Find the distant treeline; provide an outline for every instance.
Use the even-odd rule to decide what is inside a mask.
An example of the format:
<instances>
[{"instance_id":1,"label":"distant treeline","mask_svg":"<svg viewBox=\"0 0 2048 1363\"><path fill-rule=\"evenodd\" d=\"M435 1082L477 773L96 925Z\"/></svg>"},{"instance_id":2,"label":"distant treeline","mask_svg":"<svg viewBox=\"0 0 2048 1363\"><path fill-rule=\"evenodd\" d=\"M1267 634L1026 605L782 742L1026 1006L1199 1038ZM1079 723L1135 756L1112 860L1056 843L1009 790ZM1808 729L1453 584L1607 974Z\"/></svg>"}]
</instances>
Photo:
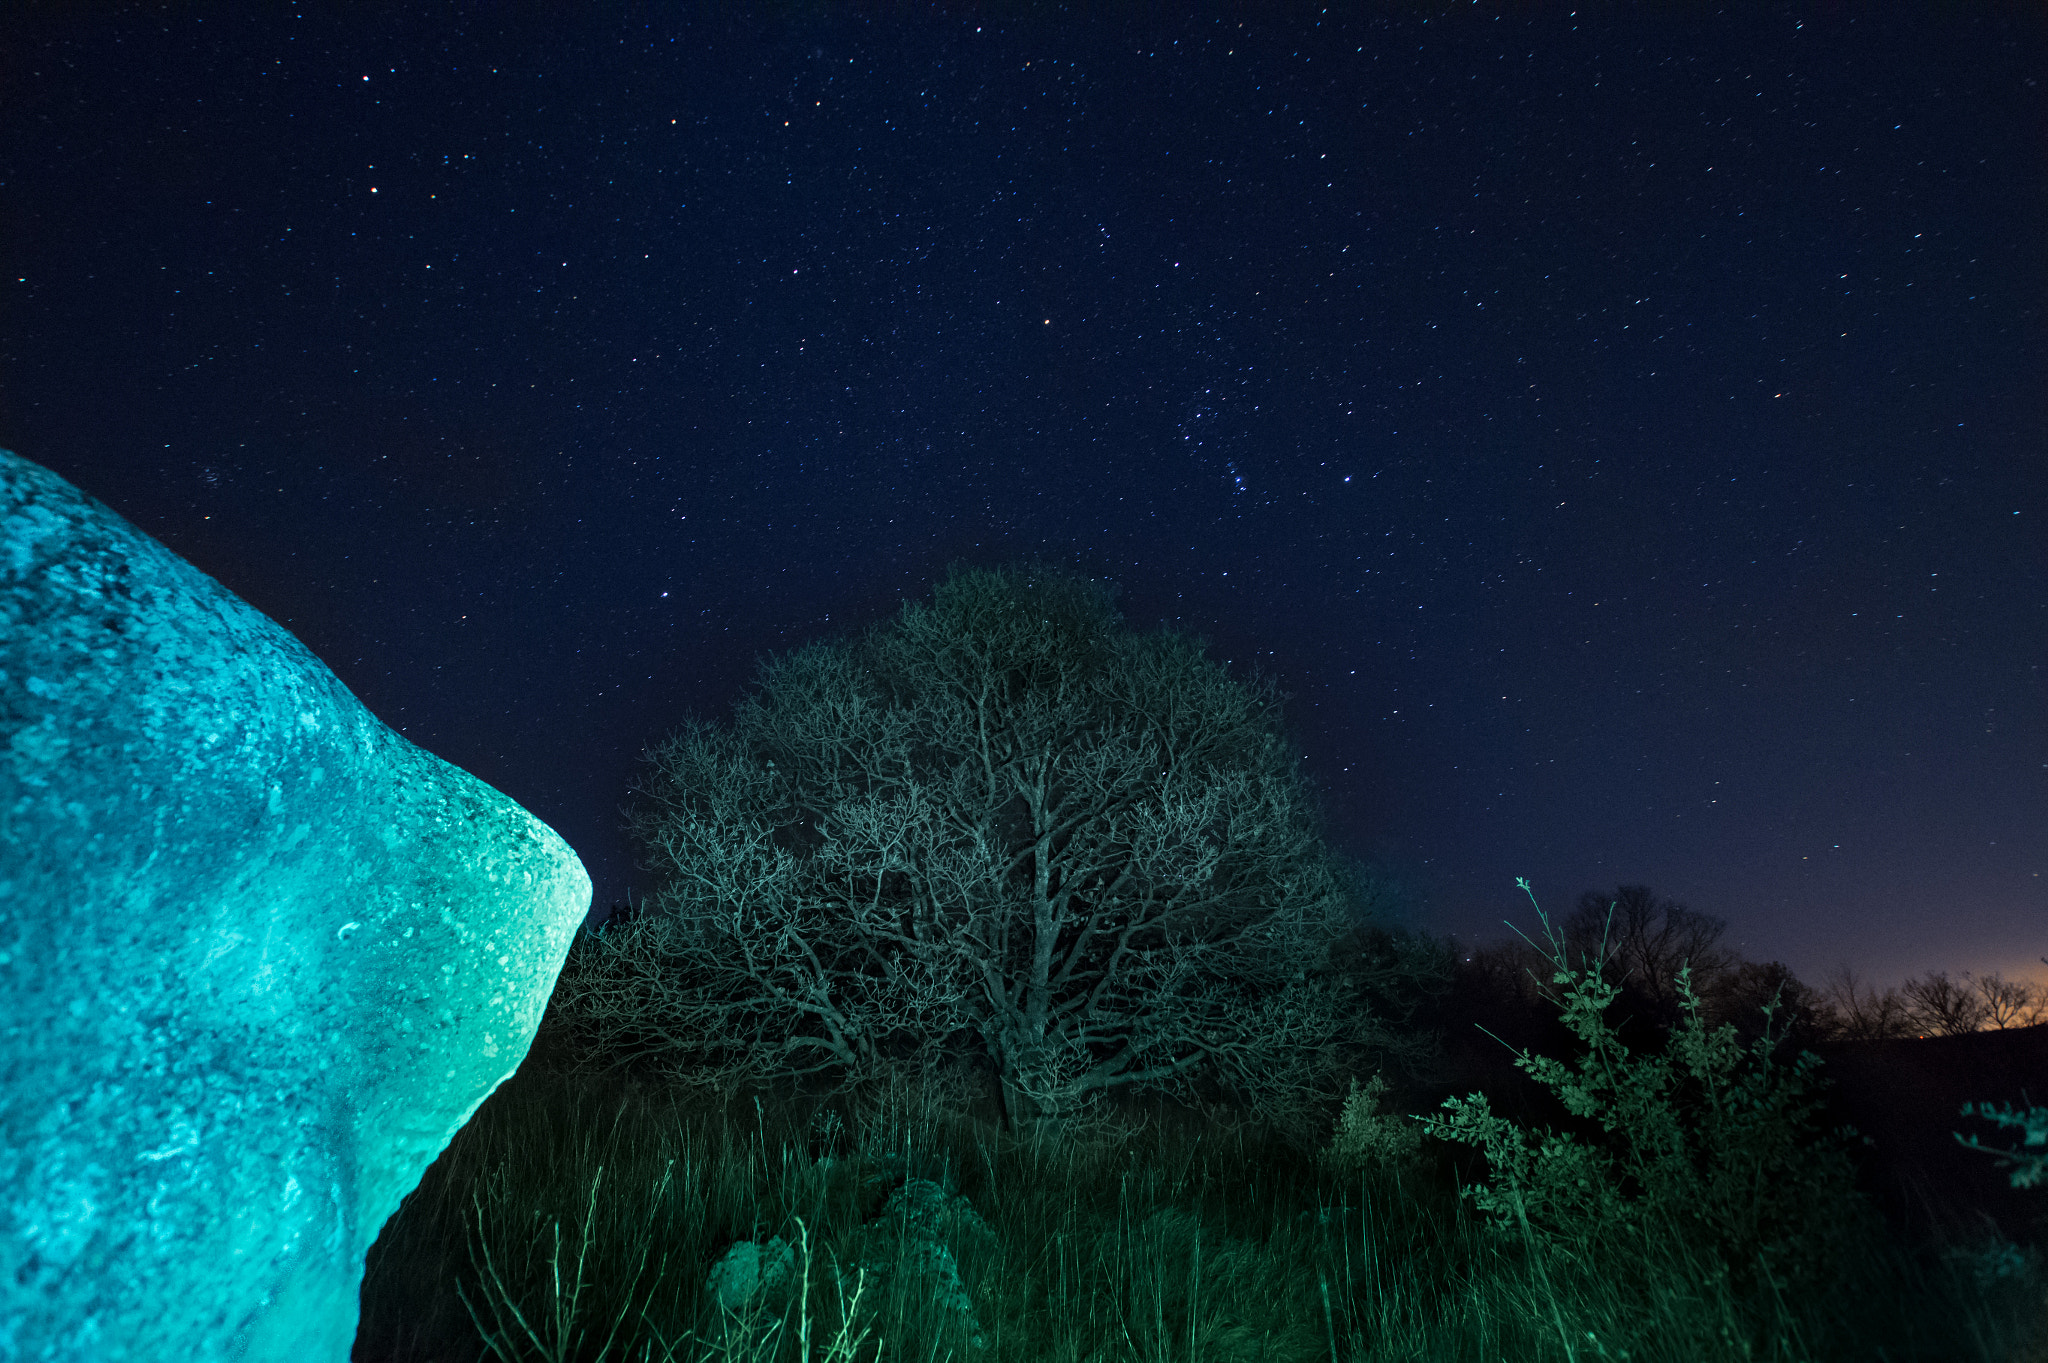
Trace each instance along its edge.
<instances>
[{"instance_id":1,"label":"distant treeline","mask_svg":"<svg viewBox=\"0 0 2048 1363\"><path fill-rule=\"evenodd\" d=\"M1844 967L1819 986L1809 985L1781 963L1749 961L1722 945L1726 921L1658 896L1648 886L1624 885L1611 893L1589 889L1559 926L1576 957L1599 962L1623 990L1619 1011L1641 1026L1668 1031L1682 1015L1676 976L1685 967L1707 1018L1752 1036L1763 1024L1763 1006L1777 1000L1776 1027L1793 1044L1959 1035L1987 1030L2026 1027L2048 1021L2048 991L2029 981L2004 979L1996 972L1952 978L1944 971L1909 979L1901 987L1879 989ZM1448 1013L1481 1016L1545 1011L1542 995L1551 967L1535 944L1512 938L1492 945L1458 950Z\"/></svg>"}]
</instances>

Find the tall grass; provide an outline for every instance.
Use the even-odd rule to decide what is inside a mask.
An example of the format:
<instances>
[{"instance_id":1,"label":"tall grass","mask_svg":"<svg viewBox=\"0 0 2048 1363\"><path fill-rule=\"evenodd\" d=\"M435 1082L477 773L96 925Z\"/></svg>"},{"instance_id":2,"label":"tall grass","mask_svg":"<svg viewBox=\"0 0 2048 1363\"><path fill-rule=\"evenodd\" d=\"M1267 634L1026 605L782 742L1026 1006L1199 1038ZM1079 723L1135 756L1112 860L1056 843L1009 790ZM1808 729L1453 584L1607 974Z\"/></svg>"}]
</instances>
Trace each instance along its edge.
<instances>
[{"instance_id":1,"label":"tall grass","mask_svg":"<svg viewBox=\"0 0 2048 1363\"><path fill-rule=\"evenodd\" d=\"M1594 1244L1500 1233L1466 1209L1455 1151L1434 1142L1419 1157L1360 1169L1243 1129L1161 1117L1085 1137L1021 1139L899 1099L852 1113L840 1140L809 1104L692 1105L662 1089L555 1073L535 1063L491 1099L393 1219L370 1257L359 1363L813 1361L986 1359L1062 1363L1594 1360L2048 1359L2039 1330L2045 1285L2037 1258L2004 1245L1917 1247L1869 1236L1826 1291L1796 1299L1766 1274L1747 1284L1673 1228L1649 1222ZM967 1302L947 1306L932 1288L929 1257L880 1214L892 1192L914 1178L962 1195L988 1232L949 1237ZM732 1243L776 1238L796 1251L791 1274L733 1310L705 1286L711 1268Z\"/></svg>"}]
</instances>

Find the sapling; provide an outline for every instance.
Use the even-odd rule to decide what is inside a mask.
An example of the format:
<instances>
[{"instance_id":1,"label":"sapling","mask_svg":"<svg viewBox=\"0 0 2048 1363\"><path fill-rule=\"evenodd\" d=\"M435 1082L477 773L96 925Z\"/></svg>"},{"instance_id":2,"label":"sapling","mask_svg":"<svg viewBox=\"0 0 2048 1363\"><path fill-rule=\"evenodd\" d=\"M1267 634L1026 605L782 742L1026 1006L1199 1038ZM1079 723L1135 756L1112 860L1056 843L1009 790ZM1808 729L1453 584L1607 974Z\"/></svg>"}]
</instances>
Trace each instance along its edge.
<instances>
[{"instance_id":1,"label":"sapling","mask_svg":"<svg viewBox=\"0 0 2048 1363\"><path fill-rule=\"evenodd\" d=\"M1356 1170L1371 1168L1394 1169L1408 1163L1419 1151L1423 1132L1419 1123L1406 1114L1379 1110L1388 1089L1383 1075L1375 1073L1363 1087L1353 1078L1329 1145L1323 1153L1324 1161L1335 1169Z\"/></svg>"}]
</instances>

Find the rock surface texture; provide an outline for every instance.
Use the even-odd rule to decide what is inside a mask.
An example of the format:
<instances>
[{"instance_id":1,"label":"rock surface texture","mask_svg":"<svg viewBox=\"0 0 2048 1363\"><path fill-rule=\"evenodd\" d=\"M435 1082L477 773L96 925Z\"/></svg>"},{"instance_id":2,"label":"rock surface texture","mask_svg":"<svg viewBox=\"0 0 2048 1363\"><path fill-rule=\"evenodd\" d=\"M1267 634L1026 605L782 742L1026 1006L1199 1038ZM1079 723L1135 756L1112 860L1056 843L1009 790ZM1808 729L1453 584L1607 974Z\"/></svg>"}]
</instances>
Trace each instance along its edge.
<instances>
[{"instance_id":1,"label":"rock surface texture","mask_svg":"<svg viewBox=\"0 0 2048 1363\"><path fill-rule=\"evenodd\" d=\"M568 845L507 797L388 730L293 635L47 469L0 450L0 1360L342 1362L350 1353L364 1255L386 1219L455 1132L524 1057L591 889Z\"/></svg>"}]
</instances>

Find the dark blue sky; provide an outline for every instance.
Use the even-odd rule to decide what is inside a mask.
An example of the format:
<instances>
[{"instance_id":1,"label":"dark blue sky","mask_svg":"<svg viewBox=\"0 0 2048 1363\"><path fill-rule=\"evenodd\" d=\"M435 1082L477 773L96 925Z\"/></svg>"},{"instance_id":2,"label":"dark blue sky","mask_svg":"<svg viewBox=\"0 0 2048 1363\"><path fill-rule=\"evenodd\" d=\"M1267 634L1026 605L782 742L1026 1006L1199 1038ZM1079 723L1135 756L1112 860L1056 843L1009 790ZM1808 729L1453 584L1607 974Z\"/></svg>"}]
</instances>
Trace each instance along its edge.
<instances>
[{"instance_id":1,"label":"dark blue sky","mask_svg":"<svg viewBox=\"0 0 2048 1363\"><path fill-rule=\"evenodd\" d=\"M1387 859L1426 894L1421 925L1493 936L1523 874L1559 910L1585 889L1638 881L1730 920L1742 948L1817 978L1841 961L1888 979L1934 967L2048 974L2048 467L2048 23L2037 6L1412 6L1368 23L1273 5L1183 18L1178 8L827 5L742 8L414 6L251 17L243 6L13 7L0 24L0 441L77 482L296 632L388 723L515 797L569 838L608 902L633 876L616 812L640 749L688 712L721 713L763 652L881 617L959 560L1048 556L1120 582L1128 617L1199 630L1237 665L1276 672L1341 845Z\"/></svg>"}]
</instances>

